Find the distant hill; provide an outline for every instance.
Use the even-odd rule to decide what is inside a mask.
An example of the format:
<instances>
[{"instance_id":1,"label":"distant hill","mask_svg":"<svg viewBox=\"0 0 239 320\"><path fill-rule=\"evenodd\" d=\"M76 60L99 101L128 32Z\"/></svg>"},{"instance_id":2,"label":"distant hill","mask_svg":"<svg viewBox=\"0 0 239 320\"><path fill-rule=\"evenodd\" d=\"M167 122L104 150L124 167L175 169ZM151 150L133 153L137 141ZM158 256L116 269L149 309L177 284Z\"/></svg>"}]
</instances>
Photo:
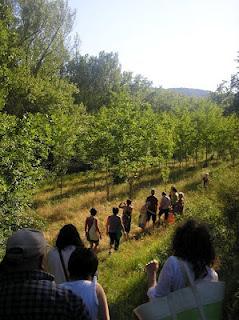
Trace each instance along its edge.
<instances>
[{"instance_id":1,"label":"distant hill","mask_svg":"<svg viewBox=\"0 0 239 320\"><path fill-rule=\"evenodd\" d=\"M208 97L210 93L210 91L206 90L199 89L187 88L169 88L166 90L174 91L174 92L188 96L195 97Z\"/></svg>"}]
</instances>

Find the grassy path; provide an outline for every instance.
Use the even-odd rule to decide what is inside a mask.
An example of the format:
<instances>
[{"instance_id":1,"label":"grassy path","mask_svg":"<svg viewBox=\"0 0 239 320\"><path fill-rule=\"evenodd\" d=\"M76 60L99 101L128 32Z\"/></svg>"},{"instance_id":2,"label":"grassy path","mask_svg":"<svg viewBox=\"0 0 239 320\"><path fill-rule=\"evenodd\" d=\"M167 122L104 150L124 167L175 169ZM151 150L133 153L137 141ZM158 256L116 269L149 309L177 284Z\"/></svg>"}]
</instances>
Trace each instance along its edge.
<instances>
[{"instance_id":1,"label":"grassy path","mask_svg":"<svg viewBox=\"0 0 239 320\"><path fill-rule=\"evenodd\" d=\"M141 230L137 227L138 213L140 208L144 202L151 188L156 188L156 196L160 199L160 194L165 188L160 182L160 173L156 170L143 176L135 187L135 196L133 200L134 209L132 223L132 240L121 243L119 252L108 255L108 238L104 233L101 243L101 251L99 255L99 281L103 286L107 295L112 319L119 320L132 319L132 311L137 305L146 301L146 294L147 288L144 267L149 260L157 258L162 265L170 253L171 237L176 224L164 229L156 229L150 234L135 240L134 236ZM64 197L59 199L59 190L48 185L36 195L37 212L49 222L46 232L47 239L52 242L60 228L66 223L75 223L82 236L85 218L88 214L88 210L93 206L97 208L99 223L103 232L106 219L111 212L111 208L127 198L127 184L113 186L111 192L111 201L107 202L105 196L104 183L99 173L96 183L96 188L93 188L92 180L84 175L67 177L64 183ZM200 217L214 226L220 219L220 208L213 205L215 201L213 179L208 193L201 187L201 176L204 171L196 166L185 169L176 168L172 173L170 184L166 185L166 191L169 191L170 185L175 182L177 189L186 193L186 204L185 217L193 216ZM222 241L227 241L227 233L223 234L220 229L221 234L218 239L218 248ZM216 176L218 168L216 167L208 169Z\"/></svg>"}]
</instances>

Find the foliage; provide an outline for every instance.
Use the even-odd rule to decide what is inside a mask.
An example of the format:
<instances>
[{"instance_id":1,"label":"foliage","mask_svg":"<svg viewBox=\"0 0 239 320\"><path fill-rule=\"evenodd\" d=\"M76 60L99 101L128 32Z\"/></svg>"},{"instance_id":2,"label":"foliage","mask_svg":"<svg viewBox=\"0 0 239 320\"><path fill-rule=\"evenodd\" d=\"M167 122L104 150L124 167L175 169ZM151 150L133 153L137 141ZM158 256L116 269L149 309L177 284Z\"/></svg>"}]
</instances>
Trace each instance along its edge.
<instances>
[{"instance_id":1,"label":"foliage","mask_svg":"<svg viewBox=\"0 0 239 320\"><path fill-rule=\"evenodd\" d=\"M88 55L82 56L77 52L75 56L70 61L67 66L66 72L68 79L78 87L79 91L75 96L76 102L84 104L89 112L94 112L104 105L108 105L109 103L112 92L117 92L120 86L121 72L121 67L118 59L118 55L114 53L106 53L103 51L97 56L90 56Z\"/></svg>"},{"instance_id":2,"label":"foliage","mask_svg":"<svg viewBox=\"0 0 239 320\"><path fill-rule=\"evenodd\" d=\"M13 18L9 9L4 3L0 3L0 40L1 38L0 47L0 81L1 85L0 90L0 111L4 107L6 98L8 94L8 90L10 89L11 83L14 78L14 71L16 67L16 63L19 52L17 45L17 35L10 25Z\"/></svg>"},{"instance_id":3,"label":"foliage","mask_svg":"<svg viewBox=\"0 0 239 320\"><path fill-rule=\"evenodd\" d=\"M35 213L29 211L25 213L20 212L9 215L3 214L5 213L0 212L0 242L1 246L0 253L0 257L2 257L4 253L3 249L5 246L6 239L12 234L12 232L16 231L22 228L31 228L41 230L45 227L46 223L43 219L35 214Z\"/></svg>"},{"instance_id":4,"label":"foliage","mask_svg":"<svg viewBox=\"0 0 239 320\"><path fill-rule=\"evenodd\" d=\"M31 196L33 191L32 189L41 178L44 172L40 165L43 160L47 157L46 145L47 139L47 127L42 128L39 131L36 122L43 120L37 116L35 117L31 116L18 119L16 117L3 114L0 115L2 125L0 129L0 166L1 170L0 177L1 184L0 191L0 197L1 209L3 213L7 213L20 211L32 202Z\"/></svg>"}]
</instances>

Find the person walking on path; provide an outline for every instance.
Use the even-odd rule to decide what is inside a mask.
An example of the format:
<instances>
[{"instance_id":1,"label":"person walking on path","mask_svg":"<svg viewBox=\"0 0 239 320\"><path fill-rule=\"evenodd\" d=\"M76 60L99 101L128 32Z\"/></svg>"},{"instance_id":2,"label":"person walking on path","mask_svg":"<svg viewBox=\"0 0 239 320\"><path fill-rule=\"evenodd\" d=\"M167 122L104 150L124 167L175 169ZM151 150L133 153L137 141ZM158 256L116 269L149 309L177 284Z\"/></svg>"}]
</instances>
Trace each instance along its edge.
<instances>
[{"instance_id":1,"label":"person walking on path","mask_svg":"<svg viewBox=\"0 0 239 320\"><path fill-rule=\"evenodd\" d=\"M175 186L172 186L170 192L171 205L173 213L175 213L175 209L176 205L177 202L179 197L178 194L177 190Z\"/></svg>"},{"instance_id":2,"label":"person walking on path","mask_svg":"<svg viewBox=\"0 0 239 320\"><path fill-rule=\"evenodd\" d=\"M70 281L65 283L61 284L61 286L72 291L77 296L81 297L86 306L88 310L92 320L102 319L105 320L109 320L110 318L108 305L106 296L104 290L101 285L97 281L96 273L98 266L98 259L93 249L87 248L76 248L73 252L70 257L68 266L70 275Z\"/></svg>"},{"instance_id":3,"label":"person walking on path","mask_svg":"<svg viewBox=\"0 0 239 320\"><path fill-rule=\"evenodd\" d=\"M188 268L193 279L197 280L218 281L218 275L212 267L215 260L215 252L211 237L207 225L201 224L194 220L188 220L177 228L173 238L173 247L174 255L169 257L164 264L157 281L157 272L159 268L159 263L156 259L150 262L146 265L146 270L148 278L148 286L149 288L147 294L150 300L152 300L158 297L166 296L171 292L186 287L185 277L180 266L180 261L184 261Z\"/></svg>"},{"instance_id":4,"label":"person walking on path","mask_svg":"<svg viewBox=\"0 0 239 320\"><path fill-rule=\"evenodd\" d=\"M169 196L164 192L162 192L162 196L159 206L159 225L160 223L161 217L164 213L164 221L167 222L168 220L169 213L170 211L170 207L171 201Z\"/></svg>"},{"instance_id":5,"label":"person walking on path","mask_svg":"<svg viewBox=\"0 0 239 320\"><path fill-rule=\"evenodd\" d=\"M179 192L179 198L176 204L175 211L176 214L178 214L182 215L184 210L184 194L183 192Z\"/></svg>"},{"instance_id":6,"label":"person walking on path","mask_svg":"<svg viewBox=\"0 0 239 320\"><path fill-rule=\"evenodd\" d=\"M209 183L209 173L205 173L203 176L202 180L203 182L203 187L206 188L208 187Z\"/></svg>"},{"instance_id":7,"label":"person walking on path","mask_svg":"<svg viewBox=\"0 0 239 320\"><path fill-rule=\"evenodd\" d=\"M129 237L129 234L131 227L132 212L133 208L132 205L132 201L128 199L126 202L120 203L119 208L123 209L122 219L122 223L123 223L126 234L126 238L128 241Z\"/></svg>"},{"instance_id":8,"label":"person walking on path","mask_svg":"<svg viewBox=\"0 0 239 320\"><path fill-rule=\"evenodd\" d=\"M158 200L155 196L155 191L153 188L151 191L151 195L147 197L146 202L147 204L148 202L147 215L147 220L148 224L151 218L152 216L153 227L154 227L156 220L156 216L158 205Z\"/></svg>"},{"instance_id":9,"label":"person walking on path","mask_svg":"<svg viewBox=\"0 0 239 320\"><path fill-rule=\"evenodd\" d=\"M0 265L0 320L15 320L19 319L30 320L36 319L49 320L90 320L91 318L82 299L74 294L69 290L61 287L55 283L54 276L45 271L45 263L47 248L47 243L42 233L34 229L23 228L12 234L7 241L6 249L6 253Z\"/></svg>"},{"instance_id":10,"label":"person walking on path","mask_svg":"<svg viewBox=\"0 0 239 320\"><path fill-rule=\"evenodd\" d=\"M80 236L76 228L73 224L67 224L62 227L57 237L56 246L49 251L47 259L48 271L55 276L55 283L61 283L67 281L69 277L68 266L68 261L71 254L75 249L77 247L84 247L84 244L80 237Z\"/></svg>"},{"instance_id":11,"label":"person walking on path","mask_svg":"<svg viewBox=\"0 0 239 320\"><path fill-rule=\"evenodd\" d=\"M125 230L121 219L118 215L119 209L116 207L115 206L112 210L113 214L109 216L108 215L106 226L106 234L109 235L110 240L110 244L109 253L110 255L112 253L113 245L116 252L119 249L120 239L122 235L122 231L123 231L125 235Z\"/></svg>"},{"instance_id":12,"label":"person walking on path","mask_svg":"<svg viewBox=\"0 0 239 320\"><path fill-rule=\"evenodd\" d=\"M101 233L98 226L98 219L95 217L97 213L97 211L95 208L91 208L90 211L90 216L86 218L85 225L85 231L86 237L90 244L91 249L97 251L97 248L99 244L99 240L101 239Z\"/></svg>"},{"instance_id":13,"label":"person walking on path","mask_svg":"<svg viewBox=\"0 0 239 320\"><path fill-rule=\"evenodd\" d=\"M147 212L149 203L146 202L142 207L141 207L139 216L138 221L138 225L142 230L143 233L145 230L146 225L147 221Z\"/></svg>"}]
</instances>

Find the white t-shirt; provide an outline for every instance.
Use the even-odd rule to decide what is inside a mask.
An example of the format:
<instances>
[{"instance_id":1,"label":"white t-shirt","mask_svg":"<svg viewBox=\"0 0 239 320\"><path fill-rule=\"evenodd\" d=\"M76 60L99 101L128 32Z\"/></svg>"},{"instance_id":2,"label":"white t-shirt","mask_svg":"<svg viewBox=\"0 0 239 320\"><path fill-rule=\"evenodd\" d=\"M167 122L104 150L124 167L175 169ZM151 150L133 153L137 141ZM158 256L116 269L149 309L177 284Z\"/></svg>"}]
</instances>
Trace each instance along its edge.
<instances>
[{"instance_id":1,"label":"white t-shirt","mask_svg":"<svg viewBox=\"0 0 239 320\"><path fill-rule=\"evenodd\" d=\"M185 280L183 272L182 272L180 264L177 257L171 255L166 261L161 271L159 276L157 286L149 288L147 294L151 301L151 299L168 295L171 292L185 287ZM212 268L206 267L207 271L207 275L202 279L209 281L218 281L218 276L216 272ZM191 264L185 261L184 261L187 265L190 273L193 279L194 277L194 273Z\"/></svg>"},{"instance_id":2,"label":"white t-shirt","mask_svg":"<svg viewBox=\"0 0 239 320\"><path fill-rule=\"evenodd\" d=\"M93 281L85 280L79 280L70 282L66 282L60 285L63 287L69 289L76 295L81 297L86 306L88 310L92 320L94 320L98 319L98 310L99 304L97 295L96 291L97 279L98 278L94 277Z\"/></svg>"},{"instance_id":3,"label":"white t-shirt","mask_svg":"<svg viewBox=\"0 0 239 320\"><path fill-rule=\"evenodd\" d=\"M66 280L64 272L60 258L59 253L57 248L53 248L49 251L47 259L48 271L48 272L54 275L55 279L55 281L57 284L65 282ZM68 272L68 262L72 252L75 250L76 246L72 245L70 245L61 250L63 258L67 272Z\"/></svg>"}]
</instances>

